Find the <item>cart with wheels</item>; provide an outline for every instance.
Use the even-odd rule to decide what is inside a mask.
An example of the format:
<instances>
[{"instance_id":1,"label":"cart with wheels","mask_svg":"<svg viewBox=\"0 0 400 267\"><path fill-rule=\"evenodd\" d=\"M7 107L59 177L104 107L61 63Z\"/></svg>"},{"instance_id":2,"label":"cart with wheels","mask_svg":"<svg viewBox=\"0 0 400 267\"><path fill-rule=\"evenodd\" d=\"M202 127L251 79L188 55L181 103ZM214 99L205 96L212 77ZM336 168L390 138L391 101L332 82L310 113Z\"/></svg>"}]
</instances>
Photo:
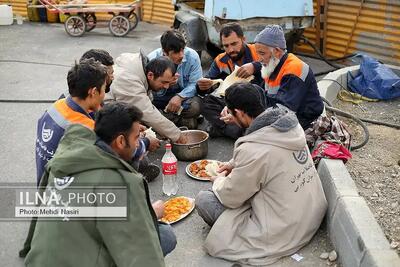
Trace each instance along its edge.
<instances>
[{"instance_id":1,"label":"cart with wheels","mask_svg":"<svg viewBox=\"0 0 400 267\"><path fill-rule=\"evenodd\" d=\"M95 27L108 27L110 32L115 36L120 37L125 36L137 26L138 22L138 18L135 9L140 5L140 1L136 1L129 4L89 4L59 5L53 4L48 0L39 0L48 11L54 13L61 13L69 16L64 23L65 30L70 36L77 37L81 36L86 32L92 31ZM108 21L97 21L96 13L107 13L112 15L112 18ZM31 7L37 7L36 5Z\"/></svg>"}]
</instances>

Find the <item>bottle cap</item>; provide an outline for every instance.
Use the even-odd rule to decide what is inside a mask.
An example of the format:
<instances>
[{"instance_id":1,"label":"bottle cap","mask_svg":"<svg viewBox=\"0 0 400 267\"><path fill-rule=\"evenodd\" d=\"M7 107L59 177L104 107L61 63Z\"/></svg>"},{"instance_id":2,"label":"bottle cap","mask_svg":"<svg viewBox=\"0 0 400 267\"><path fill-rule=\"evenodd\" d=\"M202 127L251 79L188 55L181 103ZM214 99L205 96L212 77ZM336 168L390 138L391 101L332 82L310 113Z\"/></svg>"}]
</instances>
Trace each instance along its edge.
<instances>
[{"instance_id":1,"label":"bottle cap","mask_svg":"<svg viewBox=\"0 0 400 267\"><path fill-rule=\"evenodd\" d=\"M168 142L165 146L165 148L171 148L173 146L169 143Z\"/></svg>"}]
</instances>

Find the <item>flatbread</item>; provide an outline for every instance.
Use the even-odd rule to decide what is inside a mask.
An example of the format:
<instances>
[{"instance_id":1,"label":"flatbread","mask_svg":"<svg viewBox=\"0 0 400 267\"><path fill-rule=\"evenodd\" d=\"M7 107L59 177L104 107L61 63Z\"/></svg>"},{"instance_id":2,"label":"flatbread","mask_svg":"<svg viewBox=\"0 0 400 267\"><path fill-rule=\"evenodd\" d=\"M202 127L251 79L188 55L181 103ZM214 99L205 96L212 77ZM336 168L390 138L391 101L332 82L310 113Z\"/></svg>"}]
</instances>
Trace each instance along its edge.
<instances>
[{"instance_id":1,"label":"flatbread","mask_svg":"<svg viewBox=\"0 0 400 267\"><path fill-rule=\"evenodd\" d=\"M207 173L210 177L218 176L220 174L217 171L219 167L218 163L215 161L208 161L210 162L206 165L205 169Z\"/></svg>"},{"instance_id":2,"label":"flatbread","mask_svg":"<svg viewBox=\"0 0 400 267\"><path fill-rule=\"evenodd\" d=\"M156 134L152 129L151 127L149 128L144 131L145 135L145 136L150 137L156 138Z\"/></svg>"},{"instance_id":3,"label":"flatbread","mask_svg":"<svg viewBox=\"0 0 400 267\"><path fill-rule=\"evenodd\" d=\"M240 68L237 66L235 66L235 70L228 76L222 81L221 79L213 80L213 84L220 82L220 86L211 94L218 96L225 96L225 92L227 88L228 88L233 84L239 82L249 82L254 79L254 76L252 75L246 78L241 78L236 76L237 70Z\"/></svg>"}]
</instances>

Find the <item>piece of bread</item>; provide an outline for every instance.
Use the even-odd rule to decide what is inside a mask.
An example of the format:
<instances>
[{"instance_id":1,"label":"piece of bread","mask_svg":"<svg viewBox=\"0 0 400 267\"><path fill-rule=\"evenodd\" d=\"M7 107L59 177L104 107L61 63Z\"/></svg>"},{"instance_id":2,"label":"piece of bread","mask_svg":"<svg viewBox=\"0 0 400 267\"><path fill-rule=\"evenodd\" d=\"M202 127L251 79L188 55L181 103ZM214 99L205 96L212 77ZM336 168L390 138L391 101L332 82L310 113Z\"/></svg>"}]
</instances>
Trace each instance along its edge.
<instances>
[{"instance_id":1,"label":"piece of bread","mask_svg":"<svg viewBox=\"0 0 400 267\"><path fill-rule=\"evenodd\" d=\"M225 79L220 85L213 93L213 95L220 96L225 96L225 92L227 88L228 88L235 83L246 81L244 82L249 82L254 79L254 76L252 75L247 78L241 78L236 76L237 70L240 69L236 66L234 71L228 76ZM220 79L219 79L215 81L220 81Z\"/></svg>"},{"instance_id":2,"label":"piece of bread","mask_svg":"<svg viewBox=\"0 0 400 267\"><path fill-rule=\"evenodd\" d=\"M218 163L215 161L209 161L209 162L205 168L206 171L208 175L212 177L217 176L220 174L217 171L219 167Z\"/></svg>"},{"instance_id":3,"label":"piece of bread","mask_svg":"<svg viewBox=\"0 0 400 267\"><path fill-rule=\"evenodd\" d=\"M152 129L151 127L149 128L148 129L144 131L145 135L145 136L150 137L156 138L156 134Z\"/></svg>"}]
</instances>

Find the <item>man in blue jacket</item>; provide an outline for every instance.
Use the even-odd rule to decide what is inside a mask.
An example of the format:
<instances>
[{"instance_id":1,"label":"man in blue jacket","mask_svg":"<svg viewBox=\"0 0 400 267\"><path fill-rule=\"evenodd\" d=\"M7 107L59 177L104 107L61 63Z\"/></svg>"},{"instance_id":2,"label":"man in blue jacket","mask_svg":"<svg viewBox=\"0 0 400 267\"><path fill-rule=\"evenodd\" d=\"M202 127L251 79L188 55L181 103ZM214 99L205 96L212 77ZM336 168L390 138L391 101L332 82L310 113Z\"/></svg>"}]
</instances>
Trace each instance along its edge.
<instances>
[{"instance_id":1,"label":"man in blue jacket","mask_svg":"<svg viewBox=\"0 0 400 267\"><path fill-rule=\"evenodd\" d=\"M177 31L169 30L164 33L161 37L161 48L155 50L148 55L149 60L162 56L168 56L173 62L177 69L174 80L169 89L164 89L157 92L153 92L153 105L162 111L164 115L176 124L188 126L190 128L197 128L197 118L200 114L201 103L200 99L196 95L196 83L202 76L202 71L200 59L196 51L186 46L183 36Z\"/></svg>"},{"instance_id":2,"label":"man in blue jacket","mask_svg":"<svg viewBox=\"0 0 400 267\"><path fill-rule=\"evenodd\" d=\"M38 186L46 164L53 156L55 152L67 126L71 124L81 124L90 129L94 129L94 116L93 111L97 111L100 107L103 101L105 95L107 71L105 67L99 62L91 58L87 59L81 61L70 69L67 76L67 80L69 89L69 96L58 100L46 111L38 121L37 128L37 135L35 151L36 157L37 181Z\"/></svg>"}]
</instances>

